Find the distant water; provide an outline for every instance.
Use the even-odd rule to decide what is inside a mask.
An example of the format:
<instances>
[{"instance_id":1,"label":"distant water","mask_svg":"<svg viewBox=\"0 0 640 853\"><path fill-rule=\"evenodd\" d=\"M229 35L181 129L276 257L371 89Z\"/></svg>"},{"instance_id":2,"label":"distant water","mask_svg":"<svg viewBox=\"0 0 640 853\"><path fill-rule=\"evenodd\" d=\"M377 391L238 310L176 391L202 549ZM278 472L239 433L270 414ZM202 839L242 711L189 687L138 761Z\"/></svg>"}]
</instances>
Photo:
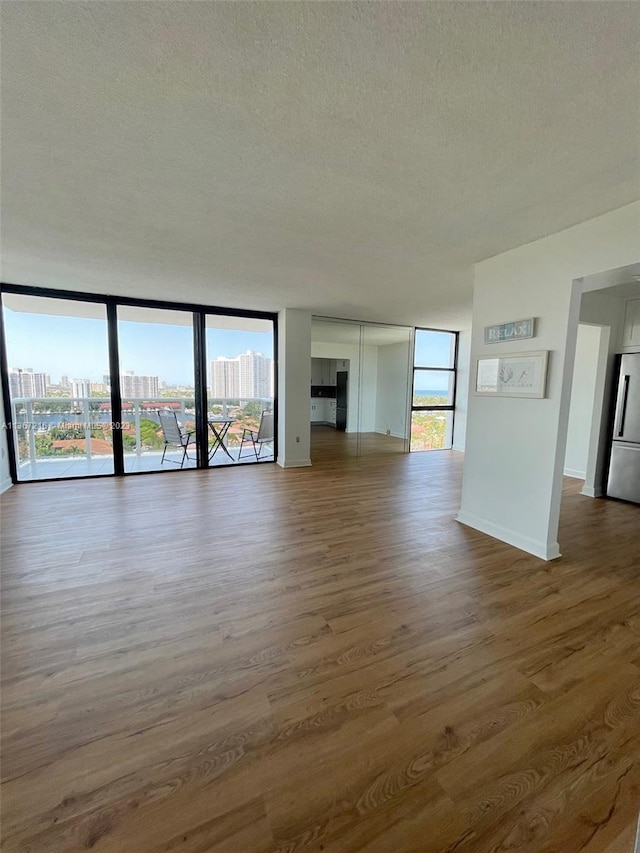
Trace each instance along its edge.
<instances>
[{"instance_id":1,"label":"distant water","mask_svg":"<svg viewBox=\"0 0 640 853\"><path fill-rule=\"evenodd\" d=\"M447 397L449 392L442 390L414 389L414 395L419 396L436 396Z\"/></svg>"}]
</instances>

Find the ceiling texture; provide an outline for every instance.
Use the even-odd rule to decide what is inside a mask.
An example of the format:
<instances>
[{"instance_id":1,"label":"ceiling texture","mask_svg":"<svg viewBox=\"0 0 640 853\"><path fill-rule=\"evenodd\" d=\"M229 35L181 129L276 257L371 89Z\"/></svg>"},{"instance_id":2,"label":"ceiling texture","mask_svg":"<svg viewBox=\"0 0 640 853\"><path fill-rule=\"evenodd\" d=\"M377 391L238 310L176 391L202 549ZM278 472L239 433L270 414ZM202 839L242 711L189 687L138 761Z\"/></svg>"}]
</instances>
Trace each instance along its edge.
<instances>
[{"instance_id":1,"label":"ceiling texture","mask_svg":"<svg viewBox=\"0 0 640 853\"><path fill-rule=\"evenodd\" d=\"M2 3L2 271L4 281L273 311L292 306L323 315L456 329L470 325L473 263L640 198L639 164L640 4L632 2L161 2L31 2Z\"/></svg>"}]
</instances>

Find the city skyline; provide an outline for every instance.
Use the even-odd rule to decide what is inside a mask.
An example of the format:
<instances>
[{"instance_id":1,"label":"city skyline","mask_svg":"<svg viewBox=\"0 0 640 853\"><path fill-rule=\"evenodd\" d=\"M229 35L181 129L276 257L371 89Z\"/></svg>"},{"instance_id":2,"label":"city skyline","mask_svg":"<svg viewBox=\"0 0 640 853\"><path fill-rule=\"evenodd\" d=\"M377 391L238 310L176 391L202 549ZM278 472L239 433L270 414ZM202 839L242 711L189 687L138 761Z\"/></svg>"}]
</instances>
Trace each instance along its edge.
<instances>
[{"instance_id":1,"label":"city skyline","mask_svg":"<svg viewBox=\"0 0 640 853\"><path fill-rule=\"evenodd\" d=\"M11 310L5 306L4 313L8 364L32 368L34 372L49 375L53 384L59 384L62 376L99 383L109 371L106 320L92 318L28 313ZM193 346L193 332L191 327L157 323L145 323L121 320L118 324L119 350L121 372L131 371L137 375L156 375L169 386L194 387ZM249 350L263 353L268 357L273 357L273 331L251 331L222 328L207 328L206 333L207 362L222 356L232 359ZM83 369L79 371L78 364L83 364Z\"/></svg>"}]
</instances>

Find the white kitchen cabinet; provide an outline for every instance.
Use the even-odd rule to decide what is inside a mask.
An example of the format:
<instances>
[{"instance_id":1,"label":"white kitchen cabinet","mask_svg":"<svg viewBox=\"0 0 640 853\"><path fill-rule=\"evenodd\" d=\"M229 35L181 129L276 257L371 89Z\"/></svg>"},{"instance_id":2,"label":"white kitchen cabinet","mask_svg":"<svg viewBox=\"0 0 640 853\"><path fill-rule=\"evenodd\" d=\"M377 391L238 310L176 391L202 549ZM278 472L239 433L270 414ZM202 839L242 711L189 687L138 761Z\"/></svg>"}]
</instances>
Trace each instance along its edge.
<instances>
[{"instance_id":1,"label":"white kitchen cabinet","mask_svg":"<svg viewBox=\"0 0 640 853\"><path fill-rule=\"evenodd\" d=\"M314 386L331 385L332 369L331 370L332 360L320 358L311 358L311 385Z\"/></svg>"},{"instance_id":2,"label":"white kitchen cabinet","mask_svg":"<svg viewBox=\"0 0 640 853\"><path fill-rule=\"evenodd\" d=\"M322 398L311 398L311 404L310 417L311 423L326 422L326 405L328 401Z\"/></svg>"},{"instance_id":3,"label":"white kitchen cabinet","mask_svg":"<svg viewBox=\"0 0 640 853\"><path fill-rule=\"evenodd\" d=\"M336 399L330 399L326 401L326 421L330 424L335 426L336 422Z\"/></svg>"},{"instance_id":4,"label":"white kitchen cabinet","mask_svg":"<svg viewBox=\"0 0 640 853\"><path fill-rule=\"evenodd\" d=\"M623 331L622 344L623 348L636 348L640 347L640 299L630 299L626 305Z\"/></svg>"}]
</instances>

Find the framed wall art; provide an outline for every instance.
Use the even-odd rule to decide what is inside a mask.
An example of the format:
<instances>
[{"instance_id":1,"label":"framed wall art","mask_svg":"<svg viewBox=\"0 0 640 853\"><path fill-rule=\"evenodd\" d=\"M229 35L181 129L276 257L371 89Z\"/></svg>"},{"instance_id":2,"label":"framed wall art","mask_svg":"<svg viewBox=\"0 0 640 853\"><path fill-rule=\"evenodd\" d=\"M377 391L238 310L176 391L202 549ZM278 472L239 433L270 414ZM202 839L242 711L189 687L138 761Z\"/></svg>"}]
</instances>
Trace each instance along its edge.
<instances>
[{"instance_id":1,"label":"framed wall art","mask_svg":"<svg viewBox=\"0 0 640 853\"><path fill-rule=\"evenodd\" d=\"M531 351L533 352L513 353L488 357L482 356L477 359L475 394L488 396L545 398L548 351Z\"/></svg>"}]
</instances>

